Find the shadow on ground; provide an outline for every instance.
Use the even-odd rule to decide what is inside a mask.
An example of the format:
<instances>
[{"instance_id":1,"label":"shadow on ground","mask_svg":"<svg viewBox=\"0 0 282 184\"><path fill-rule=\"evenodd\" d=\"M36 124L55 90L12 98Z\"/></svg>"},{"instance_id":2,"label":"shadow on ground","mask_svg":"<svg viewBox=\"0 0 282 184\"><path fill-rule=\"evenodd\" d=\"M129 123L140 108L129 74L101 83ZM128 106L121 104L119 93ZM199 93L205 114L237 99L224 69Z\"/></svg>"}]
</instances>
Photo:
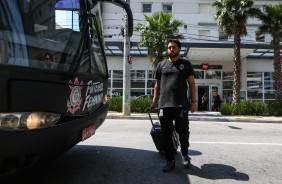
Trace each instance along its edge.
<instances>
[{"instance_id":1,"label":"shadow on ground","mask_svg":"<svg viewBox=\"0 0 282 184\"><path fill-rule=\"evenodd\" d=\"M191 166L190 164L190 169L188 171L188 175L195 175L199 177L213 180L224 179L232 179L240 181L247 181L249 180L249 176L248 175L244 173L236 172L236 170L234 167L226 165L218 164L205 164L199 168L195 166L192 164Z\"/></svg>"},{"instance_id":2,"label":"shadow on ground","mask_svg":"<svg viewBox=\"0 0 282 184\"><path fill-rule=\"evenodd\" d=\"M191 164L189 171L182 166L179 152L176 157L176 167L171 173L163 173L161 169L166 160L162 154L152 151L126 148L99 146L93 146L77 145L53 162L49 164L25 173L15 179L15 181L8 181L13 183L42 184L113 184L111 183L120 184L172 184L170 183L184 184L191 183L189 180L189 175L194 175L200 177L198 181L202 178L214 180L221 179L232 179L236 180L247 181L249 178L247 174L236 172L236 169L230 166L217 164L205 164L199 168ZM193 150L189 150L189 154L191 157L201 155L201 152Z\"/></svg>"}]
</instances>

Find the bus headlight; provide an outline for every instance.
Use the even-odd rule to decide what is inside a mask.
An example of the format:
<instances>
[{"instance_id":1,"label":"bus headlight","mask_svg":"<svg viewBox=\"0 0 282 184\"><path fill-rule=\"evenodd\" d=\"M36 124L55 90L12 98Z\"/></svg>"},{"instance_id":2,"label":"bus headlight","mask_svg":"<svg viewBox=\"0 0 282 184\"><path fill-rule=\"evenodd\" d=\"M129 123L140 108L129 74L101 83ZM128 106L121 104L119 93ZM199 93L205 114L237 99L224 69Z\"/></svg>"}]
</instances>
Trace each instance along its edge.
<instances>
[{"instance_id":1,"label":"bus headlight","mask_svg":"<svg viewBox=\"0 0 282 184\"><path fill-rule=\"evenodd\" d=\"M22 113L0 113L0 129L30 129L43 128L52 126L58 122L60 118L60 114L45 112L26 112Z\"/></svg>"},{"instance_id":2,"label":"bus headlight","mask_svg":"<svg viewBox=\"0 0 282 184\"><path fill-rule=\"evenodd\" d=\"M0 127L7 128L15 128L19 126L19 124L20 116L17 114L3 114L5 115L0 115L0 121L1 125Z\"/></svg>"}]
</instances>

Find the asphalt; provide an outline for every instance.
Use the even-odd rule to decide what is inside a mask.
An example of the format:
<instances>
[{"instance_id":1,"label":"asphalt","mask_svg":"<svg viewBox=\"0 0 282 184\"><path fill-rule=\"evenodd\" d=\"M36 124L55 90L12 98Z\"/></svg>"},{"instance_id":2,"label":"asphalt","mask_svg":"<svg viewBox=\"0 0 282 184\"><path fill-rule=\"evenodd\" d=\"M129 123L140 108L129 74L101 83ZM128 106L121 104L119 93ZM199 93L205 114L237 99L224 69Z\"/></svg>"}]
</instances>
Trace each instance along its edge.
<instances>
[{"instance_id":1,"label":"asphalt","mask_svg":"<svg viewBox=\"0 0 282 184\"><path fill-rule=\"evenodd\" d=\"M219 112L202 112L198 111L193 113L189 112L189 120L192 121L208 121L229 122L247 122L266 123L282 123L282 116L277 117L271 116L231 116L223 115ZM130 113L130 115L125 115L121 112L117 112L109 111L107 115L107 119L130 119L139 120L137 119L145 120L149 120L149 116L148 113ZM155 113L150 113L151 116L153 120L157 120L158 118L157 114Z\"/></svg>"}]
</instances>

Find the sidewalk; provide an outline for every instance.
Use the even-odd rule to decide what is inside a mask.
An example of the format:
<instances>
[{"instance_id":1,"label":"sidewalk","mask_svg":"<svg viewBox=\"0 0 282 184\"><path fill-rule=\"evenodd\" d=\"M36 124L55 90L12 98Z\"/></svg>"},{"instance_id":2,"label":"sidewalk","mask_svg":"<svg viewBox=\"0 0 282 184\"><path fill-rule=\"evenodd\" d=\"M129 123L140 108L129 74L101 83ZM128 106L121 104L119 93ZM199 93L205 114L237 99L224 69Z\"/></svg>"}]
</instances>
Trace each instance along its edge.
<instances>
[{"instance_id":1,"label":"sidewalk","mask_svg":"<svg viewBox=\"0 0 282 184\"><path fill-rule=\"evenodd\" d=\"M250 116L227 116L223 115L222 116L220 112L197 112L199 111L192 113L189 112L189 120L192 121L208 121L229 122L248 122L267 123L282 123L282 117L274 117ZM126 116L121 113L117 112L109 111L107 115L107 119L130 119L139 120L137 119L149 120L149 117L147 113L131 113L131 115L130 116ZM153 119L158 119L157 114L155 113L151 113L152 120Z\"/></svg>"}]
</instances>

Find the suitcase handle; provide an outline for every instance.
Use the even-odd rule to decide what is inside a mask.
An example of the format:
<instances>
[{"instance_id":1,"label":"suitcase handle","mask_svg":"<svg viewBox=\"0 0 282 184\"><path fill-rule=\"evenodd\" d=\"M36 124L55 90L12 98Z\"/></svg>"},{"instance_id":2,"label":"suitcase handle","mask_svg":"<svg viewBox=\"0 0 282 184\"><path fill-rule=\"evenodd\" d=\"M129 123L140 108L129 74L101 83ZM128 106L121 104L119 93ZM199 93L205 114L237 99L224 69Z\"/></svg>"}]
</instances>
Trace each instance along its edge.
<instances>
[{"instance_id":1,"label":"suitcase handle","mask_svg":"<svg viewBox=\"0 0 282 184\"><path fill-rule=\"evenodd\" d=\"M150 112L150 108L148 108L146 109L149 116L149 118L151 122L152 126L154 130L155 131L156 131L152 118ZM157 113L158 117L159 117L158 111ZM156 108L155 110L157 110Z\"/></svg>"}]
</instances>

